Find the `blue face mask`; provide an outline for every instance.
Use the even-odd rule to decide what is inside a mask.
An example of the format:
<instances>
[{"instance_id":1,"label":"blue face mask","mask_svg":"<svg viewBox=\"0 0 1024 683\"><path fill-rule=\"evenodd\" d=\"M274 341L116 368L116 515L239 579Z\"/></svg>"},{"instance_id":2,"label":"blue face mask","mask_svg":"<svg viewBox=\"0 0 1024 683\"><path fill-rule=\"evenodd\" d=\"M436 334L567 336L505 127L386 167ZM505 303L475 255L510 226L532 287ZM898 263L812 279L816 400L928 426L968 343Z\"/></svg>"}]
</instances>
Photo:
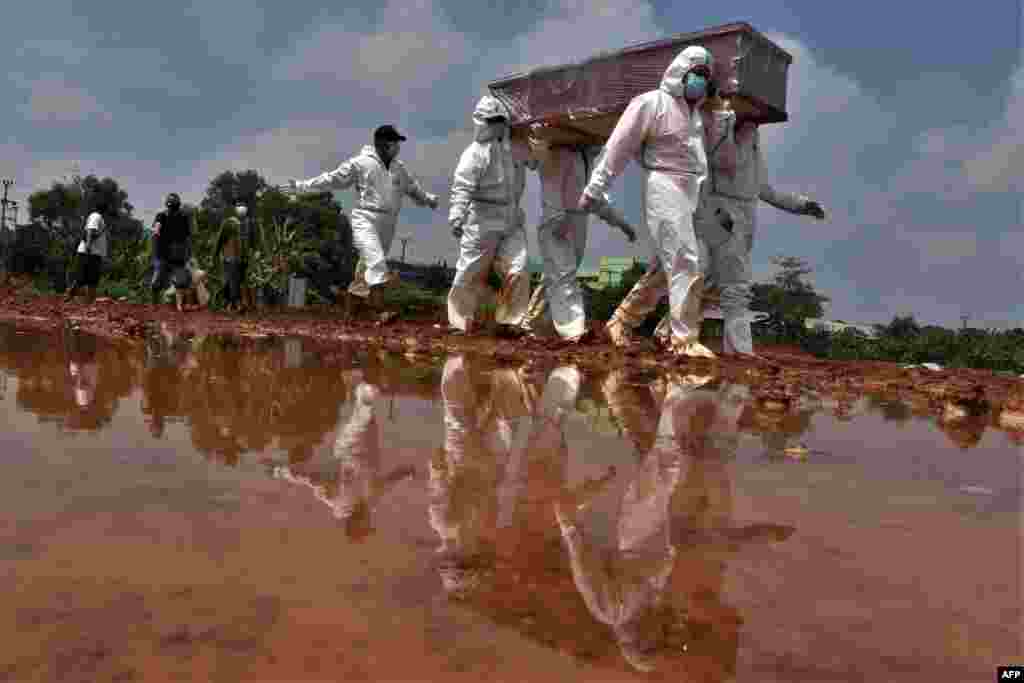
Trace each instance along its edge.
<instances>
[{"instance_id":1,"label":"blue face mask","mask_svg":"<svg viewBox=\"0 0 1024 683\"><path fill-rule=\"evenodd\" d=\"M707 81L705 77L699 74L693 73L688 73L684 85L684 95L687 100L696 101L704 97L707 91Z\"/></svg>"}]
</instances>

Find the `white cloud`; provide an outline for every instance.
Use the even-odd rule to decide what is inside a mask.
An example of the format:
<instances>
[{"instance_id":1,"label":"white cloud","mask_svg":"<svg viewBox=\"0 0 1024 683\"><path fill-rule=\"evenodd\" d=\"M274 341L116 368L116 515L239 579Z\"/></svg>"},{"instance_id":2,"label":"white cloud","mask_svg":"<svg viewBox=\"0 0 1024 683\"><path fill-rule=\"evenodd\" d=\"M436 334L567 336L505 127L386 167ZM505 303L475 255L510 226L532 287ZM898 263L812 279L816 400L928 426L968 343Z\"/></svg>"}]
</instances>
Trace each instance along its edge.
<instances>
[{"instance_id":1,"label":"white cloud","mask_svg":"<svg viewBox=\"0 0 1024 683\"><path fill-rule=\"evenodd\" d=\"M38 57L61 60L69 64L82 62L88 57L90 52L87 48L68 39L56 38L49 38L45 39L27 39L20 45L15 54L20 58L31 57Z\"/></svg>"},{"instance_id":2,"label":"white cloud","mask_svg":"<svg viewBox=\"0 0 1024 683\"><path fill-rule=\"evenodd\" d=\"M278 80L317 79L328 83L357 82L365 89L379 95L401 99L430 92L436 82L452 66L468 58L469 41L466 36L454 30L439 7L430 0L391 0L383 9L379 31L371 32L349 22L318 25L313 32L298 41L293 51L278 62L271 72Z\"/></svg>"},{"instance_id":3,"label":"white cloud","mask_svg":"<svg viewBox=\"0 0 1024 683\"><path fill-rule=\"evenodd\" d=\"M991 142L983 149L968 157L964 163L964 169L969 183L975 190L993 192L1021 192L1024 188L1021 181L1024 176L1024 127L1021 122L1024 121L1024 66L1016 71L1011 81L1011 92L1005 115L990 134Z\"/></svg>"},{"instance_id":4,"label":"white cloud","mask_svg":"<svg viewBox=\"0 0 1024 683\"><path fill-rule=\"evenodd\" d=\"M516 37L505 48L497 51L498 60L490 59L488 65L492 70L483 75L486 80L491 80L541 66L551 66L583 59L603 50L617 49L629 44L653 39L664 35L665 30L656 23L653 6L649 3L626 0L554 0L549 5L549 12L528 32ZM504 62L494 66L495 61Z\"/></svg>"},{"instance_id":5,"label":"white cloud","mask_svg":"<svg viewBox=\"0 0 1024 683\"><path fill-rule=\"evenodd\" d=\"M112 120L112 116L100 103L96 98L84 89L66 81L60 75L48 74L22 84L29 90L27 102L21 107L21 112L33 123L54 123L58 124L79 123L89 120L100 121L108 123Z\"/></svg>"}]
</instances>

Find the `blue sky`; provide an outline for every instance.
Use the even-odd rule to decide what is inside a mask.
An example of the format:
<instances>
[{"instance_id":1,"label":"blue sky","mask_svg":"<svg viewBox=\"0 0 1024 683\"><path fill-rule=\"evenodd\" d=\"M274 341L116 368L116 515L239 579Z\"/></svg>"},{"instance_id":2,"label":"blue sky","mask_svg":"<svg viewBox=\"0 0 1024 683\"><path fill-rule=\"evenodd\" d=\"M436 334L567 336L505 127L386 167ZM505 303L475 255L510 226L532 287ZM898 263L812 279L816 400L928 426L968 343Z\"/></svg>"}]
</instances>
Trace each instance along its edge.
<instances>
[{"instance_id":1,"label":"blue sky","mask_svg":"<svg viewBox=\"0 0 1024 683\"><path fill-rule=\"evenodd\" d=\"M815 267L814 283L832 298L829 317L879 323L908 312L925 321L958 326L964 313L976 322L1024 324L1024 232L1021 228L1021 179L1024 175L1024 79L1019 2L994 0L948 10L908 3L737 2L721 3L531 0L512 12L478 3L420 0L386 3L322 3L299 0L263 7L236 0L173 3L40 0L10 8L0 29L0 54L9 74L0 119L0 173L17 181L11 198L21 200L72 169L118 178L147 223L171 190L196 203L209 180L222 170L256 168L274 183L331 169L366 143L374 126L388 121L410 136L401 156L430 189L445 198L438 213L408 205L399 231L413 236L407 252L412 260L456 259L456 247L445 226L448 178L469 136L469 112L489 80L531 67L556 64L635 42L739 20L747 21L793 54L788 95L791 121L762 129L767 167L776 187L807 192L828 206L832 219L824 224L782 213L762 203L755 252L755 275L765 280L776 254L799 255ZM596 220L591 223L588 263L604 255L649 254L648 244L628 248L616 232ZM630 219L639 223L636 170L618 181L614 195ZM531 178L526 199L528 218L538 215L537 181ZM339 196L350 207L351 192Z\"/></svg>"}]
</instances>

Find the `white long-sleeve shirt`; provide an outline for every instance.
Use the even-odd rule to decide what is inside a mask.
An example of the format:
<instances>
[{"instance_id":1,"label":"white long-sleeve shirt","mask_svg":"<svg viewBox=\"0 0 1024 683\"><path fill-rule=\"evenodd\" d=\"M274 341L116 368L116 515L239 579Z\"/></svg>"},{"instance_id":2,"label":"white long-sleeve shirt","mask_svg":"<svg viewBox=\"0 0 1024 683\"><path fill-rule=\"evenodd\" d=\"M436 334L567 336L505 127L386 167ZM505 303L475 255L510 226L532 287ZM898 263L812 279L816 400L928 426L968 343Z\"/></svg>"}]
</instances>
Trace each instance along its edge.
<instances>
[{"instance_id":1,"label":"white long-sleeve shirt","mask_svg":"<svg viewBox=\"0 0 1024 683\"><path fill-rule=\"evenodd\" d=\"M78 247L77 252L81 254L87 253L87 245L88 247L88 253L106 258L109 254L109 246L105 221L100 213L96 212L92 212L87 219L85 229L85 237L80 243ZM94 241L89 245L89 236L96 235Z\"/></svg>"},{"instance_id":2,"label":"white long-sleeve shirt","mask_svg":"<svg viewBox=\"0 0 1024 683\"><path fill-rule=\"evenodd\" d=\"M363 146L361 153L344 162L334 170L323 173L311 179L297 182L298 190L336 189L341 190L355 186L359 196L357 208L375 212L396 214L401 210L403 197L407 195L420 206L428 206L430 199L418 181L406 168L398 159L391 160L390 168L385 165L372 145Z\"/></svg>"}]
</instances>

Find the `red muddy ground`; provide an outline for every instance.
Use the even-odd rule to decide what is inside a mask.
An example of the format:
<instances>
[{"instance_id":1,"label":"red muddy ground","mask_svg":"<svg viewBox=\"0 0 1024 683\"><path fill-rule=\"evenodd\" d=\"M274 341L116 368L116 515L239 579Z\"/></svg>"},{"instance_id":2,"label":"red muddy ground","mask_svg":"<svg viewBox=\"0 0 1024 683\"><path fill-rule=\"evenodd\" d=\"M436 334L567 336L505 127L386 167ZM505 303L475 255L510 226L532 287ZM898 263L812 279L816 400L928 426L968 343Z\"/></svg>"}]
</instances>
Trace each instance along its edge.
<instances>
[{"instance_id":1,"label":"red muddy ground","mask_svg":"<svg viewBox=\"0 0 1024 683\"><path fill-rule=\"evenodd\" d=\"M487 334L468 338L453 336L437 325L441 312L433 319L401 320L382 326L371 320L344 320L340 310L316 306L301 310L273 309L234 316L205 310L179 313L171 305L155 306L99 299L93 306L78 301L66 304L60 297L30 295L16 283L0 288L0 319L28 329L52 330L66 324L111 340L138 343L157 322L184 334L233 334L247 336L300 336L317 345L358 344L427 359L455 351L483 353L505 362L543 365L571 362L583 369L605 369L624 366L655 372L705 372L713 368L716 374L751 384L758 399L786 406L807 390L835 398L837 415L865 393L881 393L902 398L915 407L915 412L937 414L942 422L982 421L1004 429L1024 430L1024 381L983 370L951 369L937 371L906 369L894 363L875 361L840 362L817 359L797 347L758 347L764 361L724 358L714 362L675 359L645 341L635 349L619 350L598 334L593 342L572 347L555 341L497 339ZM708 342L716 351L716 341Z\"/></svg>"}]
</instances>

